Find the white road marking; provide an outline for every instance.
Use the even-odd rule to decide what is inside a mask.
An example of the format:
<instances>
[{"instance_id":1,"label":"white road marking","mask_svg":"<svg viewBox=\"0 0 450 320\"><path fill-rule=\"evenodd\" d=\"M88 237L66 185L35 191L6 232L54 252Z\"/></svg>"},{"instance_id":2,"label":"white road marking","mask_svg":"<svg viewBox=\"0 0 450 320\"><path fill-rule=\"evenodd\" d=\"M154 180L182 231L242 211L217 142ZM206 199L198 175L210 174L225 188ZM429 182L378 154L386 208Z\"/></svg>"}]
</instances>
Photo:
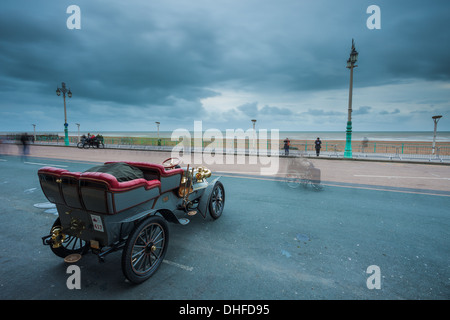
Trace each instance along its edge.
<instances>
[{"instance_id":1,"label":"white road marking","mask_svg":"<svg viewBox=\"0 0 450 320\"><path fill-rule=\"evenodd\" d=\"M69 166L63 165L47 164L42 163L30 162L23 162L26 164L39 165L43 166L47 166L60 167L66 168Z\"/></svg>"},{"instance_id":2,"label":"white road marking","mask_svg":"<svg viewBox=\"0 0 450 320\"><path fill-rule=\"evenodd\" d=\"M401 193L420 194L426 195L441 196L445 196L450 197L450 195L446 194L432 193L433 190L430 190L430 192L417 191L399 190L392 189L388 188L383 188L383 186L376 186L368 187L353 185L347 185L349 186L336 184L328 183L323 183L324 186L340 187L347 188L359 189L372 190L378 191L397 192Z\"/></svg>"},{"instance_id":3,"label":"white road marking","mask_svg":"<svg viewBox=\"0 0 450 320\"><path fill-rule=\"evenodd\" d=\"M42 209L45 209L56 208L56 204L48 202L43 202L45 203L40 203L34 204L34 207Z\"/></svg>"},{"instance_id":4,"label":"white road marking","mask_svg":"<svg viewBox=\"0 0 450 320\"><path fill-rule=\"evenodd\" d=\"M179 268L183 269L187 271L193 271L193 267L187 266L180 264L167 260L163 260L164 263L175 266Z\"/></svg>"},{"instance_id":5,"label":"white road marking","mask_svg":"<svg viewBox=\"0 0 450 320\"><path fill-rule=\"evenodd\" d=\"M392 176L374 175L354 175L355 177L359 177L378 178L387 178L392 179L390 178L397 179L421 179L440 180L450 180L450 178L434 177L419 177L401 176Z\"/></svg>"},{"instance_id":6,"label":"white road marking","mask_svg":"<svg viewBox=\"0 0 450 320\"><path fill-rule=\"evenodd\" d=\"M360 186L356 184L346 185L337 184L333 184L333 182L322 182L321 184L324 186L340 187L349 188L362 189L379 191L383 191L405 193L422 194L426 195L445 196L449 197L450 195L446 194L432 193L430 189L430 192L425 192L418 190L419 191L409 190L405 190L401 189L397 190L389 188L383 188L383 186L372 186L368 187L364 186ZM272 181L276 181L276 179L281 177L269 178L261 178L245 176L246 175L240 176L236 176L232 175L220 174L223 172L219 172L218 175L227 177L248 179L265 180ZM364 175L355 175L353 176L370 177L381 177L385 178L390 177L397 177L395 176L386 176ZM420 177L423 179L441 179L450 180L450 178L436 178ZM418 178L416 177L399 177L400 178ZM238 172L232 172L238 174L243 174Z\"/></svg>"}]
</instances>

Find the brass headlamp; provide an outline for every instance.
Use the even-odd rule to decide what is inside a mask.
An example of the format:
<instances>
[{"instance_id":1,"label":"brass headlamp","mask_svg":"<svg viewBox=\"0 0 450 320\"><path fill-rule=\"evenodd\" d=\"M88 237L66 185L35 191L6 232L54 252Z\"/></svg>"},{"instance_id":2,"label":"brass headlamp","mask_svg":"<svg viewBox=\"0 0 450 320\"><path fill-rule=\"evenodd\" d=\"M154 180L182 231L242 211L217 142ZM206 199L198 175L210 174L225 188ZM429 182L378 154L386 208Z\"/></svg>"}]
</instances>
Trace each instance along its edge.
<instances>
[{"instance_id":1,"label":"brass headlamp","mask_svg":"<svg viewBox=\"0 0 450 320\"><path fill-rule=\"evenodd\" d=\"M203 179L207 178L211 176L211 171L205 167L199 167L197 168L197 172L195 176L195 177L197 180L197 182L203 182Z\"/></svg>"}]
</instances>

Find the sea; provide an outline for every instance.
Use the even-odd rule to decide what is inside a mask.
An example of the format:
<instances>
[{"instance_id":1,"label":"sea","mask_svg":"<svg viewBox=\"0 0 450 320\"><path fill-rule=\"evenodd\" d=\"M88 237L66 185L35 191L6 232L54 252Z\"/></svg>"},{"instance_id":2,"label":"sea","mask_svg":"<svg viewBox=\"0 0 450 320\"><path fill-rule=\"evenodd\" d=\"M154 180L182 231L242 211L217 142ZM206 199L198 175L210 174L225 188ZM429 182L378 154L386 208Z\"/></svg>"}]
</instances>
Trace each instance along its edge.
<instances>
[{"instance_id":1,"label":"sea","mask_svg":"<svg viewBox=\"0 0 450 320\"><path fill-rule=\"evenodd\" d=\"M372 141L399 141L410 142L414 141L421 142L433 142L434 131L354 131L352 134L352 141L361 141L365 140ZM279 131L279 139L289 138L291 140L314 140L318 137L323 141L329 140L340 141L346 141L346 131ZM106 137L133 137L156 138L172 138L173 131L145 131L104 131L102 132L89 132L95 135L100 134ZM450 142L450 131L438 131L436 137L436 142ZM57 134L63 138L64 132L59 132L36 132L36 134ZM69 136L78 136L78 131L69 131ZM224 130L222 133L224 138L227 136ZM80 135L87 134L87 132L80 132ZM194 133L191 131L191 137L194 137ZM270 138L270 131L268 131L268 138Z\"/></svg>"}]
</instances>

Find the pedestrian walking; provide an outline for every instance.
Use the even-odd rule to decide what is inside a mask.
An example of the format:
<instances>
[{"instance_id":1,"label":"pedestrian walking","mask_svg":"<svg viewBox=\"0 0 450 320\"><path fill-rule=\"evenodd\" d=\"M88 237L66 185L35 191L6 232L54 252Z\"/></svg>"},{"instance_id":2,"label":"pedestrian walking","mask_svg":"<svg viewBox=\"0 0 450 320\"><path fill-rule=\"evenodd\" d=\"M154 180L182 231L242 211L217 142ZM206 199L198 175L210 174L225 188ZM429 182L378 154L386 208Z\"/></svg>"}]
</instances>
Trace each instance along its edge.
<instances>
[{"instance_id":1,"label":"pedestrian walking","mask_svg":"<svg viewBox=\"0 0 450 320\"><path fill-rule=\"evenodd\" d=\"M322 143L319 137L318 137L315 142L316 157L317 156L319 156L321 147L321 143Z\"/></svg>"},{"instance_id":2,"label":"pedestrian walking","mask_svg":"<svg viewBox=\"0 0 450 320\"><path fill-rule=\"evenodd\" d=\"M290 141L289 138L286 138L284 141L284 145L285 155L288 156L289 154Z\"/></svg>"},{"instance_id":3,"label":"pedestrian walking","mask_svg":"<svg viewBox=\"0 0 450 320\"><path fill-rule=\"evenodd\" d=\"M361 145L362 147L362 153L364 153L365 148L368 147L368 143L369 141L367 137L364 137Z\"/></svg>"},{"instance_id":4,"label":"pedestrian walking","mask_svg":"<svg viewBox=\"0 0 450 320\"><path fill-rule=\"evenodd\" d=\"M21 155L22 161L26 161L29 153L29 149L28 145L29 141L29 137L28 137L27 133L23 133L20 138L22 146L22 157Z\"/></svg>"}]
</instances>

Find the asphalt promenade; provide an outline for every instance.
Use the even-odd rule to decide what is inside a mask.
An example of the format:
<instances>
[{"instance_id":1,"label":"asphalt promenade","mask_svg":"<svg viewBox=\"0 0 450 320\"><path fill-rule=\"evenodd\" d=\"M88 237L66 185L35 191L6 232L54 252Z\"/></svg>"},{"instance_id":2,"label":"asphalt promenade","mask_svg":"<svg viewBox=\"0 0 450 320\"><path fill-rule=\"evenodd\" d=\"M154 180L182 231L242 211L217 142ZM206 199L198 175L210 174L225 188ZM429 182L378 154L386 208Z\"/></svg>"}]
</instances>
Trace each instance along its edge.
<instances>
[{"instance_id":1,"label":"asphalt promenade","mask_svg":"<svg viewBox=\"0 0 450 320\"><path fill-rule=\"evenodd\" d=\"M321 180L325 185L334 183L366 185L408 189L419 191L421 190L450 192L450 165L443 163L433 163L427 164L419 163L365 160L358 159L352 160L346 160L326 157L306 158L316 168L320 170ZM120 161L130 161L159 163L172 156L171 151L156 151L125 149L79 149L75 147L57 146L31 145L29 156L47 158L93 162ZM222 164L215 163L207 164L201 156L197 157L193 154L188 159L193 160L188 163L184 163L180 165L203 165L215 172L219 172L223 174L236 174L258 176L262 179L275 177L284 178L289 170L289 163L294 158L282 156L278 158L278 163L265 164L255 158L252 163L248 156L240 158L241 164L235 155L231 161L222 156ZM2 153L9 155L22 155L21 145L5 145ZM274 175L273 172L269 175L262 172L261 168L275 167L279 167Z\"/></svg>"}]
</instances>

